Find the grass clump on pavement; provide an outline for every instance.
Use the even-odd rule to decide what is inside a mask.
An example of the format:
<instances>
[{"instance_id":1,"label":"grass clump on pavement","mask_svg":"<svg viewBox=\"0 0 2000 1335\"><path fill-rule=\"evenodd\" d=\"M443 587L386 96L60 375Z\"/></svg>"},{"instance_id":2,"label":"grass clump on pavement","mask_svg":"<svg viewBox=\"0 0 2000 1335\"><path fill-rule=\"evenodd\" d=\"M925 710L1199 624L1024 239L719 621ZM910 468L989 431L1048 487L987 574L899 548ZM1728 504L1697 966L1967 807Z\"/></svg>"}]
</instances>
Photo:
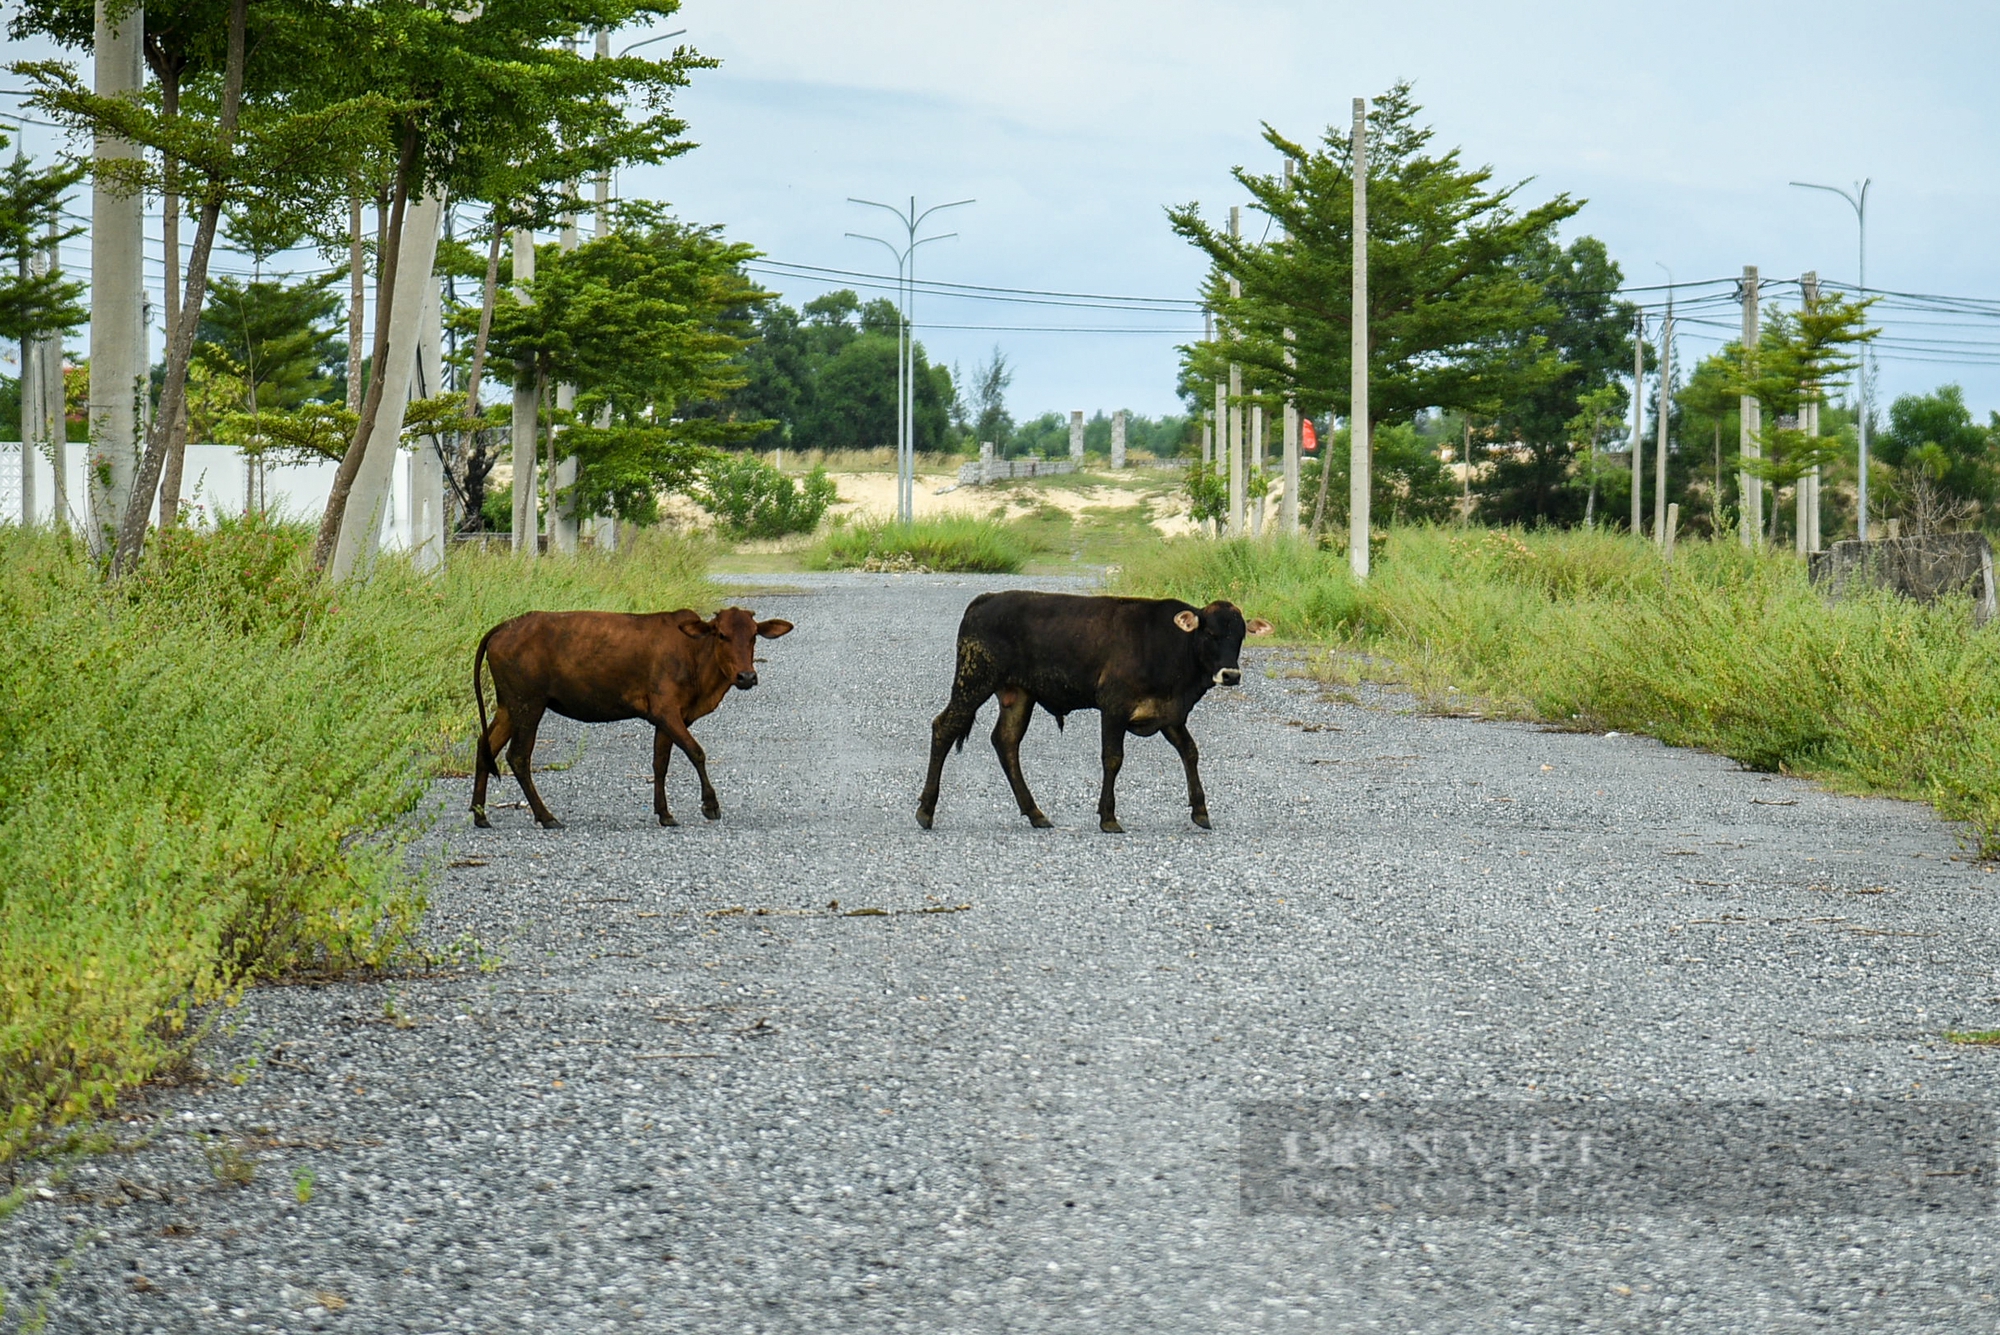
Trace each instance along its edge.
<instances>
[{"instance_id":1,"label":"grass clump on pavement","mask_svg":"<svg viewBox=\"0 0 2000 1335\"><path fill-rule=\"evenodd\" d=\"M1975 629L1967 599L1923 605L1880 592L1829 601L1809 584L1803 564L1787 554L1751 553L1732 542L1683 544L1670 564L1651 547L1614 534L1418 528L1393 531L1367 585L1353 582L1344 557L1303 541L1172 541L1128 563L1118 582L1120 591L1180 597L1199 604L1223 596L1274 622L1281 635L1365 650L1395 659L1419 694L1440 705L1453 687L1503 712L1586 728L1644 732L1672 745L1712 749L1754 768L1810 775L1852 788L1931 801L1946 818L1967 821L1985 855L2000 855L2000 627Z\"/></svg>"},{"instance_id":2,"label":"grass clump on pavement","mask_svg":"<svg viewBox=\"0 0 2000 1335\"><path fill-rule=\"evenodd\" d=\"M165 533L139 572L109 588L70 538L0 527L0 1110L0 1161L21 1150L41 1127L96 1111L183 1051L191 1010L262 978L383 964L397 958L422 907L421 879L404 856L414 810L446 750L475 731L469 672L478 635L503 618L534 607L676 608L704 597L702 548L646 537L617 557L520 563L506 555L458 551L436 579L386 557L367 583L334 588L311 577L303 559L308 531L244 522L209 533Z\"/></svg>"},{"instance_id":3,"label":"grass clump on pavement","mask_svg":"<svg viewBox=\"0 0 2000 1335\"><path fill-rule=\"evenodd\" d=\"M996 520L955 516L921 519L906 525L892 521L872 521L837 525L807 554L807 564L814 569L865 569L899 571L1018 573L1034 554L1027 542L1007 525Z\"/></svg>"}]
</instances>

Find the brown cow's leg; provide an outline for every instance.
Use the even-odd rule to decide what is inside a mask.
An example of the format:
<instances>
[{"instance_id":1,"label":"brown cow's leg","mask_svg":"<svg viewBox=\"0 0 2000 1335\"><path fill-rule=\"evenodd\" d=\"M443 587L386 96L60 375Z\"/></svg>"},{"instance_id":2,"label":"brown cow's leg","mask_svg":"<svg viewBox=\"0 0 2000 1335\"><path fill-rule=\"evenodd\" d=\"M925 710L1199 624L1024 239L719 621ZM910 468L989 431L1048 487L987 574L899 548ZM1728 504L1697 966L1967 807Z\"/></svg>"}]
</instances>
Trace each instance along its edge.
<instances>
[{"instance_id":1,"label":"brown cow's leg","mask_svg":"<svg viewBox=\"0 0 2000 1335\"><path fill-rule=\"evenodd\" d=\"M1101 831L1108 833L1123 833L1124 829L1115 816L1115 782L1123 762L1126 719L1107 711L1102 718L1102 756L1103 778L1099 809Z\"/></svg>"},{"instance_id":2,"label":"brown cow's leg","mask_svg":"<svg viewBox=\"0 0 2000 1335\"><path fill-rule=\"evenodd\" d=\"M926 782L919 801L917 820L924 829L932 829L944 765L952 746L962 743L971 730L977 714L987 695L974 696L955 687L947 706L933 721L932 729L933 739Z\"/></svg>"},{"instance_id":3,"label":"brown cow's leg","mask_svg":"<svg viewBox=\"0 0 2000 1335\"><path fill-rule=\"evenodd\" d=\"M687 757L696 770L700 783L703 816L710 821L718 819L721 814L719 800L706 767L705 751L692 735L685 722L676 716L664 715L658 724Z\"/></svg>"},{"instance_id":4,"label":"brown cow's leg","mask_svg":"<svg viewBox=\"0 0 2000 1335\"><path fill-rule=\"evenodd\" d=\"M654 752L654 786L655 810L660 826L678 826L678 821L671 813L666 796L665 783L673 747L672 741L664 725L656 724Z\"/></svg>"},{"instance_id":5,"label":"brown cow's leg","mask_svg":"<svg viewBox=\"0 0 2000 1335\"><path fill-rule=\"evenodd\" d=\"M498 706L487 730L481 734L476 744L474 785L471 806L475 827L490 828L486 807L488 778L499 774L497 758L500 748L507 744L512 726L510 717L504 706Z\"/></svg>"},{"instance_id":6,"label":"brown cow's leg","mask_svg":"<svg viewBox=\"0 0 2000 1335\"><path fill-rule=\"evenodd\" d=\"M1035 828L1050 828L1053 824L1038 807L1025 781L1020 763L1019 748L1031 719L1034 701L1026 692L1010 689L1001 693L1002 709L991 738L1022 813L1028 817Z\"/></svg>"},{"instance_id":7,"label":"brown cow's leg","mask_svg":"<svg viewBox=\"0 0 2000 1335\"><path fill-rule=\"evenodd\" d=\"M509 764L529 804L535 819L544 828L562 828L562 824L545 805L534 784L531 772L531 762L537 732L543 711L539 709L522 709L522 716L517 722L508 750Z\"/></svg>"},{"instance_id":8,"label":"brown cow's leg","mask_svg":"<svg viewBox=\"0 0 2000 1335\"><path fill-rule=\"evenodd\" d=\"M1204 829L1212 828L1206 805L1205 794L1198 773L1198 749L1194 740L1183 723L1162 728L1163 734L1181 756L1188 781L1191 816L1195 824Z\"/></svg>"}]
</instances>

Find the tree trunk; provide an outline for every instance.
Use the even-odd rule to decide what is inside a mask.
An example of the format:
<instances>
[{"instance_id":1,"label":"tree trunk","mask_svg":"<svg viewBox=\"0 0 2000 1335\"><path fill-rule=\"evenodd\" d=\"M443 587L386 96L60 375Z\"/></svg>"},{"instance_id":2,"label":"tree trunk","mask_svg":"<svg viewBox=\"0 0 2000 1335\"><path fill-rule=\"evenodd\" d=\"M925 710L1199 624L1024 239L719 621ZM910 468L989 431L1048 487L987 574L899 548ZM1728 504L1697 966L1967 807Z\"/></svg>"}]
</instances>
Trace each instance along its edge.
<instances>
[{"instance_id":1,"label":"tree trunk","mask_svg":"<svg viewBox=\"0 0 2000 1335\"><path fill-rule=\"evenodd\" d=\"M375 324L369 380L355 436L337 470L311 558L315 569L324 570L332 559L344 519L348 499L364 457L381 405L382 371L394 301L393 281L399 246L385 246L378 250L377 264L378 278ZM407 202L409 181L414 172L420 138L414 121L407 123L397 167L387 232L400 237Z\"/></svg>"},{"instance_id":2,"label":"tree trunk","mask_svg":"<svg viewBox=\"0 0 2000 1335\"><path fill-rule=\"evenodd\" d=\"M493 230L483 288L481 312L467 383L467 417L479 416L479 392L497 297L497 277L505 230L501 210L495 207L493 219Z\"/></svg>"},{"instance_id":3,"label":"tree trunk","mask_svg":"<svg viewBox=\"0 0 2000 1335\"><path fill-rule=\"evenodd\" d=\"M366 268L362 229L362 202L358 177L351 186L349 204L350 243L349 248L350 271L348 325L349 343L346 403L348 411L359 413L362 401L362 339L366 301Z\"/></svg>"},{"instance_id":4,"label":"tree trunk","mask_svg":"<svg viewBox=\"0 0 2000 1335\"><path fill-rule=\"evenodd\" d=\"M145 454L119 529L112 571L115 578L133 570L142 554L148 519L173 433L184 413L186 381L197 314L205 302L208 263L221 211L221 183L210 180L190 256L181 310L188 315L176 323L167 351L160 407L148 432ZM218 119L218 136L225 159L232 152L244 80L247 0L231 0L224 88Z\"/></svg>"},{"instance_id":5,"label":"tree trunk","mask_svg":"<svg viewBox=\"0 0 2000 1335\"><path fill-rule=\"evenodd\" d=\"M1328 436L1320 444L1321 475L1309 532L1316 537L1323 531L1328 497L1331 470L1330 465L1333 435L1330 417Z\"/></svg>"}]
</instances>

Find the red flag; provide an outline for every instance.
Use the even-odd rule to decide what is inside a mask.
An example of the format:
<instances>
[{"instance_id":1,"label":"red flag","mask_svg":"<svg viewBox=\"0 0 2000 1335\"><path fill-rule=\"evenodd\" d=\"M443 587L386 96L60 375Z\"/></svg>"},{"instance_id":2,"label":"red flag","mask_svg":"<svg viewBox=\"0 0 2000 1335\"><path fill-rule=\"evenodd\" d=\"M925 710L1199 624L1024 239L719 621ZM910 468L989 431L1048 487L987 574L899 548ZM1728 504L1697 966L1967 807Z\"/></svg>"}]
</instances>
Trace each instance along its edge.
<instances>
[{"instance_id":1,"label":"red flag","mask_svg":"<svg viewBox=\"0 0 2000 1335\"><path fill-rule=\"evenodd\" d=\"M1317 448L1317 435L1311 419L1303 419L1301 423L1301 451L1307 453L1314 453Z\"/></svg>"}]
</instances>

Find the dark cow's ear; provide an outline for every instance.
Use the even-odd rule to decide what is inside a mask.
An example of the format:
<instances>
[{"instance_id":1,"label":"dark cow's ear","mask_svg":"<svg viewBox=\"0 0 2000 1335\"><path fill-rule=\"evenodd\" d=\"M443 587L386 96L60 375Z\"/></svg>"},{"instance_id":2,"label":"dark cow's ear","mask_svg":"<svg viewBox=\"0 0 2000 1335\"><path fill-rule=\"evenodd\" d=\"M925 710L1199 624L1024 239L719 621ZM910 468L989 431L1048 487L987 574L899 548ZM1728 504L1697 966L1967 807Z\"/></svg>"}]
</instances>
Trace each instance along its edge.
<instances>
[{"instance_id":1,"label":"dark cow's ear","mask_svg":"<svg viewBox=\"0 0 2000 1335\"><path fill-rule=\"evenodd\" d=\"M759 637L767 639L773 639L780 638L794 629L793 623L782 619L770 619L758 623L756 632Z\"/></svg>"},{"instance_id":2,"label":"dark cow's ear","mask_svg":"<svg viewBox=\"0 0 2000 1335\"><path fill-rule=\"evenodd\" d=\"M1274 628L1271 622L1260 617L1250 619L1246 626L1247 632L1251 635L1264 635L1272 633Z\"/></svg>"},{"instance_id":3,"label":"dark cow's ear","mask_svg":"<svg viewBox=\"0 0 2000 1335\"><path fill-rule=\"evenodd\" d=\"M1183 610L1174 617L1174 623L1185 632L1192 632L1198 629L1200 622L1200 617L1198 613L1192 610Z\"/></svg>"},{"instance_id":4,"label":"dark cow's ear","mask_svg":"<svg viewBox=\"0 0 2000 1335\"><path fill-rule=\"evenodd\" d=\"M712 623L698 619L689 619L679 623L680 629L691 638L699 638L713 635L717 633L716 627Z\"/></svg>"}]
</instances>

